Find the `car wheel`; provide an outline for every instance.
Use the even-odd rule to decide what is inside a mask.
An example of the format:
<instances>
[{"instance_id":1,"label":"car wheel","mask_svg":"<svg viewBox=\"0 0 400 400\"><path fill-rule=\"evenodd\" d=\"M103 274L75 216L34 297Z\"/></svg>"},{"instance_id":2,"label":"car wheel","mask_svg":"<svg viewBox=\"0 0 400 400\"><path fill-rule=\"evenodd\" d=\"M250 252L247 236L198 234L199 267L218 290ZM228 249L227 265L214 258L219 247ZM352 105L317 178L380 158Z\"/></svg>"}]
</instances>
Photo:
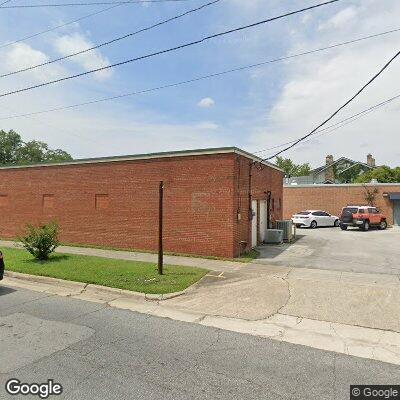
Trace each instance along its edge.
<instances>
[{"instance_id":1,"label":"car wheel","mask_svg":"<svg viewBox=\"0 0 400 400\"><path fill-rule=\"evenodd\" d=\"M369 221L365 221L362 227L362 228L364 231L368 231L370 227L370 225Z\"/></svg>"},{"instance_id":2,"label":"car wheel","mask_svg":"<svg viewBox=\"0 0 400 400\"><path fill-rule=\"evenodd\" d=\"M340 226L341 230L347 230L348 228L348 226L347 225L343 225L341 224Z\"/></svg>"},{"instance_id":3,"label":"car wheel","mask_svg":"<svg viewBox=\"0 0 400 400\"><path fill-rule=\"evenodd\" d=\"M380 231L381 230L385 230L387 227L387 222L384 220L382 220L379 226Z\"/></svg>"},{"instance_id":4,"label":"car wheel","mask_svg":"<svg viewBox=\"0 0 400 400\"><path fill-rule=\"evenodd\" d=\"M334 221L334 227L339 227L340 223L338 219Z\"/></svg>"},{"instance_id":5,"label":"car wheel","mask_svg":"<svg viewBox=\"0 0 400 400\"><path fill-rule=\"evenodd\" d=\"M296 224L296 225L297 228L301 228L303 226L300 224Z\"/></svg>"},{"instance_id":6,"label":"car wheel","mask_svg":"<svg viewBox=\"0 0 400 400\"><path fill-rule=\"evenodd\" d=\"M316 221L312 221L310 225L310 228L313 229L317 228L317 222Z\"/></svg>"}]
</instances>

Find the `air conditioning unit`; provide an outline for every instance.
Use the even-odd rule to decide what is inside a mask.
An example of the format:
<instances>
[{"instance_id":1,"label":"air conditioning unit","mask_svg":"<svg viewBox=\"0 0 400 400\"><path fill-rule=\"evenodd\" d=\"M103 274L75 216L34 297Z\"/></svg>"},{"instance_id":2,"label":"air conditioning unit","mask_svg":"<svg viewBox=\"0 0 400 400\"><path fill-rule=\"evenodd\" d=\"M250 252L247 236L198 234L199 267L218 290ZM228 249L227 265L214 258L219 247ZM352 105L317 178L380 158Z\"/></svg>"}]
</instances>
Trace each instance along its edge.
<instances>
[{"instance_id":1,"label":"air conditioning unit","mask_svg":"<svg viewBox=\"0 0 400 400\"><path fill-rule=\"evenodd\" d=\"M283 243L283 231L278 229L266 229L265 234L265 240L264 238L265 243L272 244L279 244Z\"/></svg>"},{"instance_id":2,"label":"air conditioning unit","mask_svg":"<svg viewBox=\"0 0 400 400\"><path fill-rule=\"evenodd\" d=\"M283 231L283 240L287 242L291 242L293 239L293 222L290 220L279 220L281 221L276 221L276 228Z\"/></svg>"}]
</instances>

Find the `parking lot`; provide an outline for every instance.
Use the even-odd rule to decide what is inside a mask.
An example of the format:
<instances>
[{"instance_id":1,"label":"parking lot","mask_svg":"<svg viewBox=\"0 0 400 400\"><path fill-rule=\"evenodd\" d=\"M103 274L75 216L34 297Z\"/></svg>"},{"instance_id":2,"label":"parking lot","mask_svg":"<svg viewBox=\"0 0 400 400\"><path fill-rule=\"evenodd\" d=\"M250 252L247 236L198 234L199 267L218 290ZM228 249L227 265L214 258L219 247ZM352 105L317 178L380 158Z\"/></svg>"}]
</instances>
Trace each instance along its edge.
<instances>
[{"instance_id":1,"label":"parking lot","mask_svg":"<svg viewBox=\"0 0 400 400\"><path fill-rule=\"evenodd\" d=\"M260 258L254 262L276 265L304 268L310 268L352 272L373 273L400 275L400 227L395 227L382 231L375 229L365 232L352 228L346 231L342 231L338 228L297 229L297 240L291 244L275 245L265 245L260 247Z\"/></svg>"}]
</instances>

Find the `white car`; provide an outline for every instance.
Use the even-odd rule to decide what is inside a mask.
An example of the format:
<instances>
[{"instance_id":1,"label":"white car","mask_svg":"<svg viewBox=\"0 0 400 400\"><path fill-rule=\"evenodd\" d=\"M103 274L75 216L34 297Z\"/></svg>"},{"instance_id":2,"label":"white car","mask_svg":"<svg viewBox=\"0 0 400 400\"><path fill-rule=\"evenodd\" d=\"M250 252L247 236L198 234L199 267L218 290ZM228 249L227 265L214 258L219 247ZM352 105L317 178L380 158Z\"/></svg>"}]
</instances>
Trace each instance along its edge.
<instances>
[{"instance_id":1,"label":"white car","mask_svg":"<svg viewBox=\"0 0 400 400\"><path fill-rule=\"evenodd\" d=\"M307 211L302 211L292 216L293 224L297 227L308 227L314 229L318 227L328 227L326 226L334 227L338 227L340 223L338 216L335 216L321 210L305 210Z\"/></svg>"}]
</instances>

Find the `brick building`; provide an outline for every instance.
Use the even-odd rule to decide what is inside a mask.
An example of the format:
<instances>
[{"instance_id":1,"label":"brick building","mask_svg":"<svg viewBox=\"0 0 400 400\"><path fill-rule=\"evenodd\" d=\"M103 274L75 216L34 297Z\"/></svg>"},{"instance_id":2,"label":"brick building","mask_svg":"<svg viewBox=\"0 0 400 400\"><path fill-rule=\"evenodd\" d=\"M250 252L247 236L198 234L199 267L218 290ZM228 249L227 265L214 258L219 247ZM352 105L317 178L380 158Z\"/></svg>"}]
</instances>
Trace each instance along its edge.
<instances>
[{"instance_id":1,"label":"brick building","mask_svg":"<svg viewBox=\"0 0 400 400\"><path fill-rule=\"evenodd\" d=\"M306 185L284 185L284 219L290 218L293 214L302 210L317 209L323 210L335 215L340 215L341 208L349 204L366 204L366 190L373 191L377 189L375 204L386 216L389 224L400 225L400 183L392 184L371 183L366 185L360 184L336 184L326 185L322 184Z\"/></svg>"},{"instance_id":2,"label":"brick building","mask_svg":"<svg viewBox=\"0 0 400 400\"><path fill-rule=\"evenodd\" d=\"M159 181L164 180L164 250L191 254L233 257L262 241L268 214L272 220L282 218L283 173L275 166L239 149L233 147L116 157L78 160L63 163L5 167L0 168L0 237L11 238L17 236L26 223L41 223L55 219L61 227L61 240L66 243L92 244L134 249L157 250L158 208L158 197ZM267 195L270 191L270 213L267 212ZM249 204L253 207L250 213Z\"/></svg>"}]
</instances>

